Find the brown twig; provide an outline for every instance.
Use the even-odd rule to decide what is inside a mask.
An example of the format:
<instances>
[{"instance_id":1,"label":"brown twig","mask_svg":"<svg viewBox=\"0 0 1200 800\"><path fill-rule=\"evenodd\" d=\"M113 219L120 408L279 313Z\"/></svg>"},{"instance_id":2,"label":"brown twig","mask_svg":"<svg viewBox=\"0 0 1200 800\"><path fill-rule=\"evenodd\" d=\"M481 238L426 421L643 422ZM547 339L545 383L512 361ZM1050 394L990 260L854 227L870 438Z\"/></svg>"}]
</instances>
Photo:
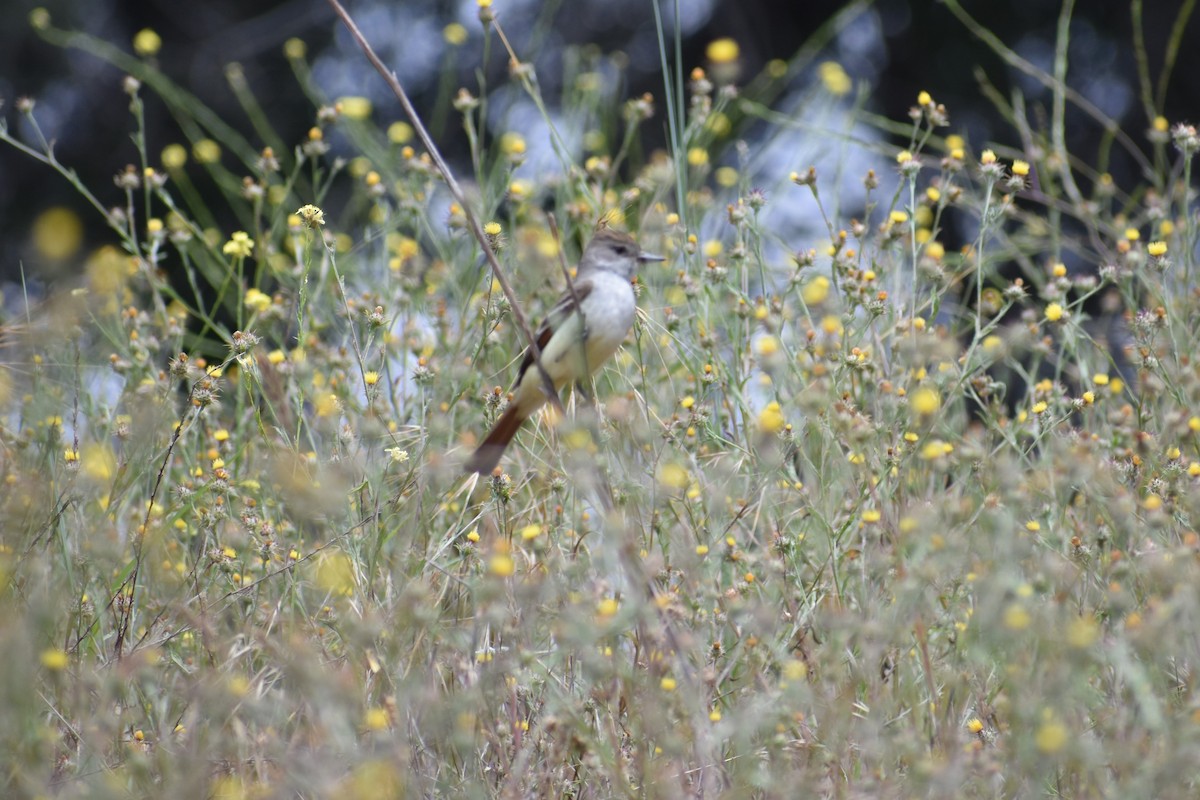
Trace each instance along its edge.
<instances>
[{"instance_id":1,"label":"brown twig","mask_svg":"<svg viewBox=\"0 0 1200 800\"><path fill-rule=\"evenodd\" d=\"M380 74L399 101L411 124L451 193L462 209L469 228L481 247L494 276L499 283L509 303L516 321L528 343L529 350L543 380L545 392L558 411L565 413L552 381L541 362L541 351L513 290L501 267L480 223L471 210L466 197L396 76L380 59L339 0L328 0L330 5L346 27L369 61Z\"/></svg>"}]
</instances>

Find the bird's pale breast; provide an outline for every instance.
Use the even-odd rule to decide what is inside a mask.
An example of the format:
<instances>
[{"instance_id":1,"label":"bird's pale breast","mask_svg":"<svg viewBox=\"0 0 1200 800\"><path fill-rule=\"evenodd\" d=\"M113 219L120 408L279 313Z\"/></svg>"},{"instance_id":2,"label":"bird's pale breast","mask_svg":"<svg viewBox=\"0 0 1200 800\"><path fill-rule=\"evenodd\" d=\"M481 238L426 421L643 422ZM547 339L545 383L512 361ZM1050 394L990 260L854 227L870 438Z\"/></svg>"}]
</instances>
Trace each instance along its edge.
<instances>
[{"instance_id":1,"label":"bird's pale breast","mask_svg":"<svg viewBox=\"0 0 1200 800\"><path fill-rule=\"evenodd\" d=\"M586 327L586 339L581 334L581 316L576 312L560 323L542 353L542 362L556 389L575 382L595 373L619 349L635 318L636 300L631 284L618 274L602 270L587 276L594 285L583 301L582 325ZM526 370L516 390L517 402L530 413L545 401L540 374L536 368Z\"/></svg>"},{"instance_id":2,"label":"bird's pale breast","mask_svg":"<svg viewBox=\"0 0 1200 800\"><path fill-rule=\"evenodd\" d=\"M588 371L594 373L621 345L634 321L636 310L636 299L629 281L614 273L602 272L591 277L595 287L583 303L583 313L587 334L587 348Z\"/></svg>"}]
</instances>

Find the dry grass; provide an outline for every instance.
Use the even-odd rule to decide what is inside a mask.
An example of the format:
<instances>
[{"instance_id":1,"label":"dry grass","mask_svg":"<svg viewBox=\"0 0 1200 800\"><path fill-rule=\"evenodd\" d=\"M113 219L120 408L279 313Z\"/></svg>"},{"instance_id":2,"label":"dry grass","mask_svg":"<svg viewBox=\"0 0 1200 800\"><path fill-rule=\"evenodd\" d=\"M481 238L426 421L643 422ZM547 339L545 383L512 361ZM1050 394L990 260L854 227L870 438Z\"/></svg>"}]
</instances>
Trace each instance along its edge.
<instances>
[{"instance_id":1,"label":"dry grass","mask_svg":"<svg viewBox=\"0 0 1200 800\"><path fill-rule=\"evenodd\" d=\"M559 208L568 258L603 214L671 258L639 277L641 316L623 351L596 381L594 405L576 394L562 419L543 418L522 434L497 478L468 480L458 466L496 412L521 337L428 159L349 101L319 110L312 134L288 153L241 153L193 110L200 145L187 165L143 145L153 176L134 172L111 220L119 247L91 257L84 285L33 310L3 336L0 527L0 793L7 797L305 797L1188 796L1196 790L1200 707L1193 693L1200 606L1195 514L1200 513L1200 374L1193 359L1200 327L1192 282L1195 219L1184 197L1197 135L1182 125L1151 136L1152 193L1068 180L1052 132L1026 128L1032 146L986 151L955 139L932 100L886 151L862 224L831 216L828 233L803 242L763 226L773 204L803 204L814 218L833 214L826 165L755 192L746 173L715 181L712 168L735 148L712 131L731 98L694 76L672 133L678 161L623 148L619 170L598 156L557 182L512 175L525 154L515 139L474 139L473 214L499 223L499 258L534 317L559 291L558 258L540 200ZM39 19L42 36L108 56L180 108L180 90L143 63ZM636 140L646 109L594 91L585 110ZM248 235L211 230L192 186L217 184ZM975 243L958 253L938 245L947 210L981 221ZM1082 248L1103 268L1089 279L1055 270L1061 248ZM1103 297L1125 308L1129 347L1098 316ZM837 71L825 66L811 98L841 108ZM1017 260L1030 268L1024 291L995 279L997 265ZM341 170L325 143L362 153ZM324 210L325 227L295 215L308 203ZM480 130L479 107L459 103L471 131ZM300 80L308 80L300 46L288 43ZM518 71L512 80L538 101L537 86ZM1062 233L1065 216L1084 229L1078 242ZM27 149L64 173L48 151Z\"/></svg>"}]
</instances>

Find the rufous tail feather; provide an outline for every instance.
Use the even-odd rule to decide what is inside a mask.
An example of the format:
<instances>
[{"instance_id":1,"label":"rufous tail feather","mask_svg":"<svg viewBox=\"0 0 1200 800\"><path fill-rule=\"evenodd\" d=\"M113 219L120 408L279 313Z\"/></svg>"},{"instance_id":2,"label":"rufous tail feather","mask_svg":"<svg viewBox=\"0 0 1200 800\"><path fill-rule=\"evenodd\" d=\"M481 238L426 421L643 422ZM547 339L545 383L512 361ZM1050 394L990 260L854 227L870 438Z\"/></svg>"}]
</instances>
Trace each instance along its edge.
<instances>
[{"instance_id":1,"label":"rufous tail feather","mask_svg":"<svg viewBox=\"0 0 1200 800\"><path fill-rule=\"evenodd\" d=\"M519 411L517 404L508 407L465 465L465 471L488 475L494 470L508 446L526 419Z\"/></svg>"}]
</instances>

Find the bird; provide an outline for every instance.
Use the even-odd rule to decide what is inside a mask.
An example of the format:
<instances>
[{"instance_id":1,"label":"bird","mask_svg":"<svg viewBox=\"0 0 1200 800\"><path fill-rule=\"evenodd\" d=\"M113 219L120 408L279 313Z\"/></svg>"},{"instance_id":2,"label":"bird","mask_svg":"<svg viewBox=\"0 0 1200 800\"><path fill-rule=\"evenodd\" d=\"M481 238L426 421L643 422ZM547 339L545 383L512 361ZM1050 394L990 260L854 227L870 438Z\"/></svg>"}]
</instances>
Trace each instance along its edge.
<instances>
[{"instance_id":1,"label":"bird","mask_svg":"<svg viewBox=\"0 0 1200 800\"><path fill-rule=\"evenodd\" d=\"M541 364L557 392L565 385L588 379L619 349L635 318L636 300L631 281L640 264L666 260L643 250L629 234L610 228L601 228L594 235L582 254L574 280L538 327L535 337L541 356ZM547 401L545 382L530 350L526 349L513 384L509 405L464 466L468 473L488 474L494 471L506 449L524 422Z\"/></svg>"}]
</instances>

